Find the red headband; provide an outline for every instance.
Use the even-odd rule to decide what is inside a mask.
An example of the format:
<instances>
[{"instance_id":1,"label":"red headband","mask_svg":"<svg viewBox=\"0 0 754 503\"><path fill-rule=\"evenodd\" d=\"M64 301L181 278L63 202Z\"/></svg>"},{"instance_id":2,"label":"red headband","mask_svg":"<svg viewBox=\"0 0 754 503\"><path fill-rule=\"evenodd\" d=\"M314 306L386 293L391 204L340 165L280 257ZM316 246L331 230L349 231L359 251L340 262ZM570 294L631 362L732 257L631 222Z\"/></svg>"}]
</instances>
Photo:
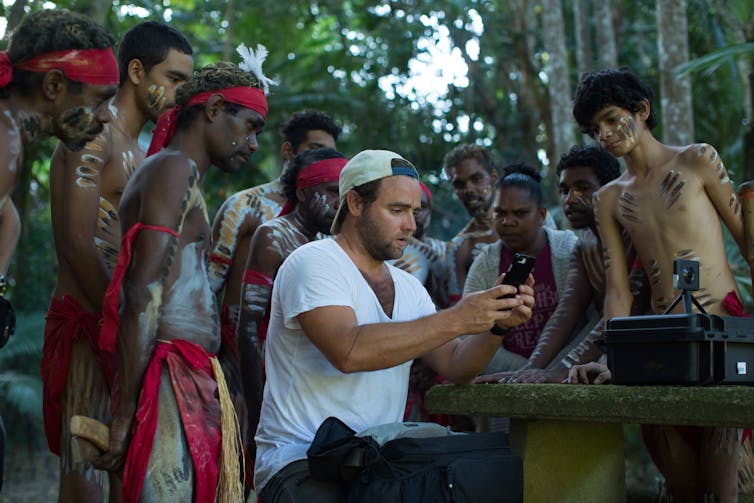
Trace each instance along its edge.
<instances>
[{"instance_id":1,"label":"red headband","mask_svg":"<svg viewBox=\"0 0 754 503\"><path fill-rule=\"evenodd\" d=\"M344 158L341 157L322 160L308 165L300 171L296 179L296 188L301 189L314 186L319 184L338 180L340 173L348 160Z\"/></svg>"},{"instance_id":2,"label":"red headband","mask_svg":"<svg viewBox=\"0 0 754 503\"><path fill-rule=\"evenodd\" d=\"M301 189L314 186L319 184L338 180L341 172L348 160L344 158L340 157L318 161L307 166L302 169L297 176L296 181L296 189ZM278 215L278 217L286 215L292 212L295 207L295 202L288 199Z\"/></svg>"},{"instance_id":3,"label":"red headband","mask_svg":"<svg viewBox=\"0 0 754 503\"><path fill-rule=\"evenodd\" d=\"M186 107L205 103L213 96L219 94L228 102L240 105L258 112L266 119L268 108L266 97L261 89L244 86L235 87L202 92L195 95L186 103ZM146 156L149 156L159 151L167 145L174 135L176 127L176 120L181 107L175 106L162 114L159 118L153 132L153 137Z\"/></svg>"},{"instance_id":4,"label":"red headband","mask_svg":"<svg viewBox=\"0 0 754 503\"><path fill-rule=\"evenodd\" d=\"M12 82L13 68L35 72L45 72L56 69L61 70L69 80L95 85L113 85L118 84L119 80L118 64L110 47L101 49L81 49L65 50L45 53L28 60L14 64L10 60L6 51L0 52L0 88L5 87Z\"/></svg>"},{"instance_id":5,"label":"red headband","mask_svg":"<svg viewBox=\"0 0 754 503\"><path fill-rule=\"evenodd\" d=\"M429 207L432 203L432 194L429 188L424 183L420 181L420 187L423 192L427 197Z\"/></svg>"}]
</instances>

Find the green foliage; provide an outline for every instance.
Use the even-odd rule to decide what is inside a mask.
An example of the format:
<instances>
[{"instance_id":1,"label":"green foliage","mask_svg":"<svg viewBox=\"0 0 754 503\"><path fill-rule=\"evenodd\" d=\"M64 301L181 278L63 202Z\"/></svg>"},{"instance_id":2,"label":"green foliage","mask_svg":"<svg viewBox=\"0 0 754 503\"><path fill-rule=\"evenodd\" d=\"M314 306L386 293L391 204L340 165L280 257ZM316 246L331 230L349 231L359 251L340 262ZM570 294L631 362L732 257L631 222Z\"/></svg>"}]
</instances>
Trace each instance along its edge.
<instances>
[{"instance_id":1,"label":"green foliage","mask_svg":"<svg viewBox=\"0 0 754 503\"><path fill-rule=\"evenodd\" d=\"M186 34L194 46L197 66L224 59L238 61L233 48L242 41L248 45L263 43L271 50L265 70L281 83L271 91L267 131L260 136L260 150L245 170L232 176L211 171L204 185L210 211L216 210L231 193L272 179L279 173L279 127L292 112L306 108L319 108L332 114L345 127L338 148L349 156L365 148L391 148L415 162L435 194L436 215L431 229L437 236L451 236L467 219L441 175L443 155L460 142L476 142L490 147L501 164L519 160L537 162L548 149L549 100L545 75L549 55L544 51L539 20L540 2L482 0L396 1L381 3L358 0L337 1L243 2L236 0L114 0L106 10L97 4L105 24L116 36L146 18L167 21ZM690 52L695 60L678 71L710 71L693 80L694 114L698 139L715 144L738 182L744 153L742 127L746 118L743 79L732 58L752 48L733 35L752 18L754 1L735 0L722 10L714 0L688 0ZM619 65L627 65L659 89L653 0L616 0L612 1ZM39 282L40 288L28 288L29 307L39 307L52 285L54 262L48 242L49 214L33 206L34 214L24 214L23 260L17 260L16 271L23 267L27 285ZM427 57L433 44L448 43L468 67L468 86L450 85L447 94L430 98L411 85L411 61ZM45 204L47 150L43 152L33 178L39 188L33 197L38 204ZM564 18L571 60L576 49L572 30L575 3L564 3ZM55 1L56 6L88 12L94 3L90 0ZM547 205L557 207L553 174L545 178ZM38 10L46 3L41 0L29 0L27 9ZM572 64L572 88L577 84L578 72ZM591 17L594 0L582 2Z\"/></svg>"},{"instance_id":2,"label":"green foliage","mask_svg":"<svg viewBox=\"0 0 754 503\"><path fill-rule=\"evenodd\" d=\"M0 406L10 442L30 436L29 428L36 430L36 437L42 437L42 384L40 374L40 367L45 319L42 311L18 313L16 333L4 348L0 349Z\"/></svg>"}]
</instances>

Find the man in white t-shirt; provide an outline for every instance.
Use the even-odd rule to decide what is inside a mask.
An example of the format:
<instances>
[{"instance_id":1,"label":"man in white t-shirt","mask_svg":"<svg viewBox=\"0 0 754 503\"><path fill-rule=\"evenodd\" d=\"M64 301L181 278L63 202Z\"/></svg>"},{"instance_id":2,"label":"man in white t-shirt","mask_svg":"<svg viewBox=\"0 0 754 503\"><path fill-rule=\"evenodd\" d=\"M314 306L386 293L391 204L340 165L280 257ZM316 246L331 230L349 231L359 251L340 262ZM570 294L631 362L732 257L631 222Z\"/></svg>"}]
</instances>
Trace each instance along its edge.
<instances>
[{"instance_id":1,"label":"man in white t-shirt","mask_svg":"<svg viewBox=\"0 0 754 503\"><path fill-rule=\"evenodd\" d=\"M340 206L331 230L334 237L306 244L292 253L281 267L274 283L265 359L267 379L258 430L255 484L264 503L305 501L309 503L338 501L340 489L311 478L305 455L321 422L330 416L336 416L356 431L402 419L407 393L410 364L417 357L454 382L469 382L487 363L494 354L506 330L529 320L534 302L531 279L518 288L502 285L465 297L452 308L437 313L425 288L414 277L384 262L400 257L415 229L414 213L420 208L421 192L417 173L412 164L393 152L369 149L356 155L344 168L339 179ZM456 337L463 334L476 334L461 340ZM506 294L517 294L511 298L500 298Z\"/></svg>"}]
</instances>

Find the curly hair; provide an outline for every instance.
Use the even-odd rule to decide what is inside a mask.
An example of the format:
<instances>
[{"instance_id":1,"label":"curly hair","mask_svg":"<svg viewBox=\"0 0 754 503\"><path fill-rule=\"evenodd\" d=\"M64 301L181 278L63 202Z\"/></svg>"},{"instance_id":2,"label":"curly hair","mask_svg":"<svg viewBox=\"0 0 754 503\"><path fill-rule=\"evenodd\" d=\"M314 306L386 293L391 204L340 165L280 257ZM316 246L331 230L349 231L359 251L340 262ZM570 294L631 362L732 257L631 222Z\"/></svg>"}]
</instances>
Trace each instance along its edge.
<instances>
[{"instance_id":1,"label":"curly hair","mask_svg":"<svg viewBox=\"0 0 754 503\"><path fill-rule=\"evenodd\" d=\"M512 163L504 167L502 176L496 185L496 190L500 190L504 188L513 187L523 189L528 191L531 197L535 199L539 208L543 208L543 195L541 185L542 177L538 170L530 165L525 163Z\"/></svg>"},{"instance_id":2,"label":"curly hair","mask_svg":"<svg viewBox=\"0 0 754 503\"><path fill-rule=\"evenodd\" d=\"M309 131L321 130L328 133L337 141L342 129L330 116L323 112L315 110L306 110L293 113L286 123L281 126L280 133L284 141L290 142L295 152L305 140Z\"/></svg>"},{"instance_id":3,"label":"curly hair","mask_svg":"<svg viewBox=\"0 0 754 503\"><path fill-rule=\"evenodd\" d=\"M145 72L149 73L154 66L164 61L170 50L174 49L185 54L192 55L193 51L189 42L179 31L165 24L154 21L148 21L137 24L127 31L120 42L118 50L118 57L121 87L128 79L128 64L135 59L139 60Z\"/></svg>"},{"instance_id":4,"label":"curly hair","mask_svg":"<svg viewBox=\"0 0 754 503\"><path fill-rule=\"evenodd\" d=\"M473 144L462 144L449 152L444 159L444 171L449 174L449 171L467 159L476 159L486 170L491 175L495 169L495 165L490 152L485 147Z\"/></svg>"},{"instance_id":5,"label":"curly hair","mask_svg":"<svg viewBox=\"0 0 754 503\"><path fill-rule=\"evenodd\" d=\"M237 66L228 62L219 62L205 66L198 70L189 78L185 84L176 91L176 104L181 107L176 120L177 130L188 126L202 107L201 103L190 107L184 105L195 95L202 92L219 90L234 87L245 87L262 88L260 81L252 74L241 69ZM233 103L225 102L224 108L229 114L236 114L242 107Z\"/></svg>"},{"instance_id":6,"label":"curly hair","mask_svg":"<svg viewBox=\"0 0 754 503\"><path fill-rule=\"evenodd\" d=\"M339 158L345 157L341 153L335 150L327 148L315 149L305 151L293 158L286 169L281 176L281 182L284 194L289 201L296 202L296 180L302 169L316 162L328 159Z\"/></svg>"},{"instance_id":7,"label":"curly hair","mask_svg":"<svg viewBox=\"0 0 754 503\"><path fill-rule=\"evenodd\" d=\"M573 115L581 130L585 134L592 135L591 121L596 114L606 107L612 105L620 107L635 113L643 109L642 100L647 100L650 105L650 113L646 121L646 126L651 130L656 126L656 117L652 104L654 97L652 89L637 76L626 69L610 69L597 72L587 72L582 75L574 97Z\"/></svg>"},{"instance_id":8,"label":"curly hair","mask_svg":"<svg viewBox=\"0 0 754 503\"><path fill-rule=\"evenodd\" d=\"M575 167L586 167L590 168L598 179L601 185L604 185L620 176L620 166L616 158L603 149L595 146L582 146L574 145L566 154L562 155L556 169L558 176L565 169Z\"/></svg>"},{"instance_id":9,"label":"curly hair","mask_svg":"<svg viewBox=\"0 0 754 503\"><path fill-rule=\"evenodd\" d=\"M8 57L14 65L46 53L72 49L102 49L114 46L115 40L105 29L86 16L61 9L44 9L25 16L11 35L8 50ZM7 96L9 88L14 88L23 93L33 92L44 77L44 73L27 71L14 68L11 84L3 90L2 96ZM73 92L82 88L79 83L71 81Z\"/></svg>"}]
</instances>

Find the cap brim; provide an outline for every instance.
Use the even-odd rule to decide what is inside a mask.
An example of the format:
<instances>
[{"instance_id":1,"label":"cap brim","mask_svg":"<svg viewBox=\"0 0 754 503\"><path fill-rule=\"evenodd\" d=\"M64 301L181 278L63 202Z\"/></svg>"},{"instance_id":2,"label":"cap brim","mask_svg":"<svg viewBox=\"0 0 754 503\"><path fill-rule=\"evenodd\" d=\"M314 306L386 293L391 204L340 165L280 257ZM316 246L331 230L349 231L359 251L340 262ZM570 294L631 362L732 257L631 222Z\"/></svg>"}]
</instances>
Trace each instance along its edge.
<instances>
[{"instance_id":1,"label":"cap brim","mask_svg":"<svg viewBox=\"0 0 754 503\"><path fill-rule=\"evenodd\" d=\"M331 235L336 235L340 230L341 225L342 221L345 217L344 208L346 205L344 200L340 204L338 209L336 213L332 224L330 230Z\"/></svg>"}]
</instances>

